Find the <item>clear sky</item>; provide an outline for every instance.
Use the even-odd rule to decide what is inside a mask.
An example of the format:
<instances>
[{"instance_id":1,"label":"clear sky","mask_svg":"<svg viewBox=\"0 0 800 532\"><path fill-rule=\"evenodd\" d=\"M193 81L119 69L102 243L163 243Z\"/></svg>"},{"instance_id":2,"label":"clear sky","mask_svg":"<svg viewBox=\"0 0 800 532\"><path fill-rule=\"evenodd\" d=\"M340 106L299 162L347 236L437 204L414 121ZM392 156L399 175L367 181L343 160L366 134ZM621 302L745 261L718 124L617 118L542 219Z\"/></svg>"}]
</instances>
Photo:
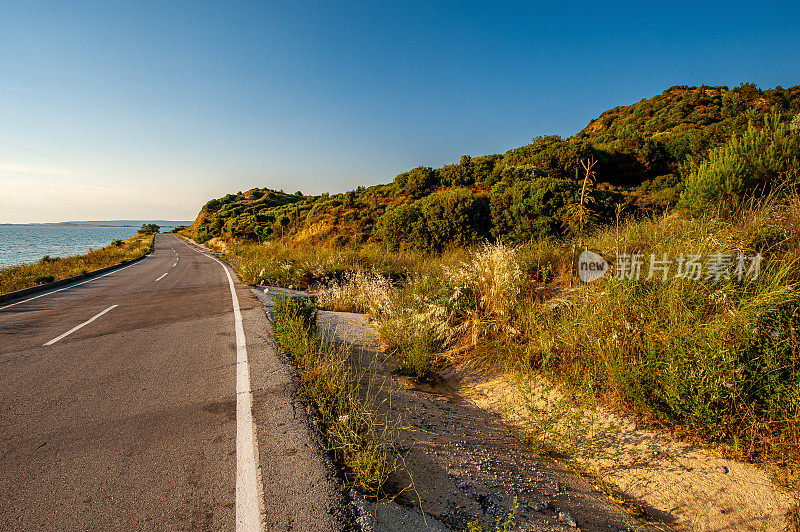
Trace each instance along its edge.
<instances>
[{"instance_id":1,"label":"clear sky","mask_svg":"<svg viewBox=\"0 0 800 532\"><path fill-rule=\"evenodd\" d=\"M455 161L463 154L501 153L544 134L572 135L607 108L648 98L673 85L729 85L752 81L762 88L800 84L800 8L796 2L545 2L504 3L440 2L411 3L351 2L116 1L44 2L5 0L0 8L0 222L56 221L82 219L193 219L202 204L211 198L257 186L309 193L339 192L363 185L389 182L398 173L420 164L435 166Z\"/></svg>"}]
</instances>

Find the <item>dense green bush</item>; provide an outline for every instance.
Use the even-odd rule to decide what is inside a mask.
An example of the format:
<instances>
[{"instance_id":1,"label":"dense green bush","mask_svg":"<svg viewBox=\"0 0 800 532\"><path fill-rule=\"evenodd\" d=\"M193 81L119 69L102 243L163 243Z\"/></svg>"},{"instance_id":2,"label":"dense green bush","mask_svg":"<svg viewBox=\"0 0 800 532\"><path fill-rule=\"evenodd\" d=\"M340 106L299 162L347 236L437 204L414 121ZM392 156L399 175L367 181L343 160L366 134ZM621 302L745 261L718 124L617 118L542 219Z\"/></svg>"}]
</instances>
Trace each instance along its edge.
<instances>
[{"instance_id":1,"label":"dense green bush","mask_svg":"<svg viewBox=\"0 0 800 532\"><path fill-rule=\"evenodd\" d=\"M461 247L475 243L489 236L489 225L490 221L488 199L484 196L476 196L470 190L461 188L432 194L411 204L403 204L386 212L379 221L380 232L384 241L391 250L406 249L414 249L431 252L438 252L451 247Z\"/></svg>"},{"instance_id":2,"label":"dense green bush","mask_svg":"<svg viewBox=\"0 0 800 532\"><path fill-rule=\"evenodd\" d=\"M148 224L144 223L137 232L140 234L152 234L160 232L160 227L156 224L152 223Z\"/></svg>"},{"instance_id":3,"label":"dense green bush","mask_svg":"<svg viewBox=\"0 0 800 532\"><path fill-rule=\"evenodd\" d=\"M437 183L437 176L433 169L429 167L419 166L409 171L396 175L395 182L400 191L414 198L420 198L430 191Z\"/></svg>"},{"instance_id":4,"label":"dense green bush","mask_svg":"<svg viewBox=\"0 0 800 532\"><path fill-rule=\"evenodd\" d=\"M547 136L534 138L532 143L525 146L508 151L503 158L504 165L514 165L518 166L533 165L548 175L562 178L573 177L576 170L580 168L580 161L593 156L593 150L589 142L581 140L564 140L558 135Z\"/></svg>"},{"instance_id":5,"label":"dense green bush","mask_svg":"<svg viewBox=\"0 0 800 532\"><path fill-rule=\"evenodd\" d=\"M518 181L512 184L502 181L493 187L490 195L493 236L515 242L524 242L533 238L544 237L560 233L563 210L569 202L573 200L578 191L578 184L572 180L543 177L525 181Z\"/></svg>"},{"instance_id":6,"label":"dense green bush","mask_svg":"<svg viewBox=\"0 0 800 532\"><path fill-rule=\"evenodd\" d=\"M707 161L691 161L691 172L685 181L685 189L681 196L679 205L694 213L700 213L710 208L736 209L748 198L763 195L782 185L797 183L800 169L800 133L791 130L788 124L781 121L780 115L773 114L763 118L763 126L759 127L752 120L743 135L733 137L723 146L711 152Z\"/></svg>"}]
</instances>

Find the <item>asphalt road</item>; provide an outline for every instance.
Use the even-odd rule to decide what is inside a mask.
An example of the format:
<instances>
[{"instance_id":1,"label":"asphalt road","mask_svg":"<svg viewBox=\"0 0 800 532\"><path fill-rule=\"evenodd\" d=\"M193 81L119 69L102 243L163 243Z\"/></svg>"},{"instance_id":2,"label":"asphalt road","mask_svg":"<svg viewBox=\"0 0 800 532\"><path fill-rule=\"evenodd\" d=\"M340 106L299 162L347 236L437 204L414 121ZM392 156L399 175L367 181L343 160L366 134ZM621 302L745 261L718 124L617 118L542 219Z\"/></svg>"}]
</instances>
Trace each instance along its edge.
<instances>
[{"instance_id":1,"label":"asphalt road","mask_svg":"<svg viewBox=\"0 0 800 532\"><path fill-rule=\"evenodd\" d=\"M343 530L349 520L329 466L309 425L289 366L275 347L263 306L233 274L230 282L224 265L176 236L157 234L154 252L144 260L78 286L25 301L0 304L0 530L321 530ZM240 335L237 342L237 321L231 286L238 298ZM249 387L241 379L249 371Z\"/></svg>"}]
</instances>

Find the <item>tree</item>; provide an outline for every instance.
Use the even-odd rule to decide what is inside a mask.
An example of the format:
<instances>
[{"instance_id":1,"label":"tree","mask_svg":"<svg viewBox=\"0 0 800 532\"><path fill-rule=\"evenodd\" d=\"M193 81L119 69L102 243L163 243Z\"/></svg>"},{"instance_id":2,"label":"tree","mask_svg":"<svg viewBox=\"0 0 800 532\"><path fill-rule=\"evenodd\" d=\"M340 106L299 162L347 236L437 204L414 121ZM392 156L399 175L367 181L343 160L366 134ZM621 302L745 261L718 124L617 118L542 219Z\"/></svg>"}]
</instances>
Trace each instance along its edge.
<instances>
[{"instance_id":1,"label":"tree","mask_svg":"<svg viewBox=\"0 0 800 532\"><path fill-rule=\"evenodd\" d=\"M284 215L280 218L279 222L281 227L281 235L282 237L284 233L284 229L288 226L290 222L290 218Z\"/></svg>"},{"instance_id":2,"label":"tree","mask_svg":"<svg viewBox=\"0 0 800 532\"><path fill-rule=\"evenodd\" d=\"M138 231L139 234L154 234L159 232L161 227L156 224L152 223L144 223Z\"/></svg>"},{"instance_id":3,"label":"tree","mask_svg":"<svg viewBox=\"0 0 800 532\"><path fill-rule=\"evenodd\" d=\"M414 198L419 198L425 195L436 183L436 175L433 169L429 167L419 166L409 171L401 174L395 178L395 182L403 192Z\"/></svg>"},{"instance_id":4,"label":"tree","mask_svg":"<svg viewBox=\"0 0 800 532\"><path fill-rule=\"evenodd\" d=\"M514 242L525 242L531 239L556 235L561 232L561 220L566 206L577 194L577 184L574 180L558 179L547 177L539 177L531 180L518 181L511 184L503 180L493 187L490 196L490 202L492 225L492 234L496 237L510 240Z\"/></svg>"}]
</instances>

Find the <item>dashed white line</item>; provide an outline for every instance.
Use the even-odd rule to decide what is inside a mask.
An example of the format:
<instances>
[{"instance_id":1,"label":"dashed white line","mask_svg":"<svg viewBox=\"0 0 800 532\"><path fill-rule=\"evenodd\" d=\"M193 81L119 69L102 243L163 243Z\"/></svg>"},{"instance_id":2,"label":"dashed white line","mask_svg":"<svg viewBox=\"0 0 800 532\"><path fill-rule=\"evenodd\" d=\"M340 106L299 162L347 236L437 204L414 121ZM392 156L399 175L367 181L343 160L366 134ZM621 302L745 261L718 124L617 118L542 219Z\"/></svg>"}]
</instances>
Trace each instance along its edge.
<instances>
[{"instance_id":1,"label":"dashed white line","mask_svg":"<svg viewBox=\"0 0 800 532\"><path fill-rule=\"evenodd\" d=\"M66 332L42 345L48 346L53 344L83 327L94 321L111 310L118 306L117 304L111 306L84 322Z\"/></svg>"},{"instance_id":2,"label":"dashed white line","mask_svg":"<svg viewBox=\"0 0 800 532\"><path fill-rule=\"evenodd\" d=\"M159 281L165 277L168 273L169 272L166 272L156 279L155 278L155 282Z\"/></svg>"}]
</instances>

